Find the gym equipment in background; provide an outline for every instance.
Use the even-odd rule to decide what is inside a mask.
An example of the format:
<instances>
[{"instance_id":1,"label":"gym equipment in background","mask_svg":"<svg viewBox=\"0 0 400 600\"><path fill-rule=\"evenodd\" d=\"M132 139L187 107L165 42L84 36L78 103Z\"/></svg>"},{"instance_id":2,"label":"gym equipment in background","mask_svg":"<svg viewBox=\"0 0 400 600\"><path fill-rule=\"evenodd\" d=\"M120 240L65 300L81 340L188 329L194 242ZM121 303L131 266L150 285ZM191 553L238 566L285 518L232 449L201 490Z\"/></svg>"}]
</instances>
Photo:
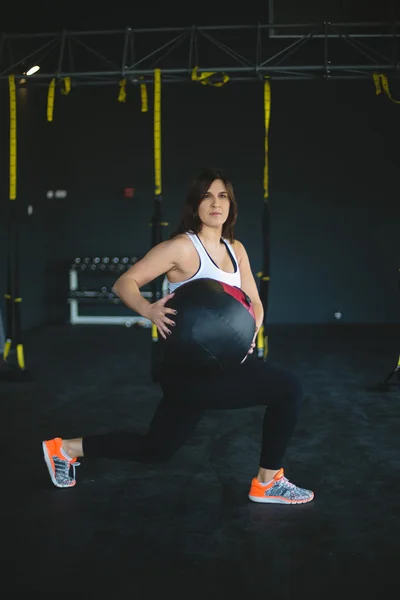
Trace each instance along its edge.
<instances>
[{"instance_id":1,"label":"gym equipment in background","mask_svg":"<svg viewBox=\"0 0 400 600\"><path fill-rule=\"evenodd\" d=\"M140 259L135 256L131 257L127 256L120 257L116 256L90 257L75 257L69 269L69 287L68 300L70 312L70 324L91 324L104 325L121 324L127 327L134 325L142 327L151 327L151 322L140 315L129 313L121 315L102 314L98 315L90 314L80 314L79 309L79 304L105 307L119 304L124 305L113 291L113 286L117 278ZM152 298L153 294L151 290L142 290L142 295L147 298Z\"/></svg>"}]
</instances>

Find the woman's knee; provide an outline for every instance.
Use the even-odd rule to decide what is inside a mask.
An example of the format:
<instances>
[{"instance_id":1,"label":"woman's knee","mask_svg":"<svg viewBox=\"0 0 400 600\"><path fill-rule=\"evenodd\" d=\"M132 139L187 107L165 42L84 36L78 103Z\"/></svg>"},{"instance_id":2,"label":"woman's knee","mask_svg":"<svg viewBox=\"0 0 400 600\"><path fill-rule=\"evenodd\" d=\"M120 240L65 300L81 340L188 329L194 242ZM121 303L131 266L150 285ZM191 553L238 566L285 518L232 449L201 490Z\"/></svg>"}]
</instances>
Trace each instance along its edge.
<instances>
[{"instance_id":1,"label":"woman's knee","mask_svg":"<svg viewBox=\"0 0 400 600\"><path fill-rule=\"evenodd\" d=\"M277 396L281 399L283 398L286 402L298 405L300 404L303 396L303 386L301 381L297 375L293 372L284 368L276 368L276 374L277 376L275 380L277 389L276 388Z\"/></svg>"},{"instance_id":2,"label":"woman's knee","mask_svg":"<svg viewBox=\"0 0 400 600\"><path fill-rule=\"evenodd\" d=\"M153 443L146 445L145 443L142 450L140 458L140 462L147 464L154 464L154 465L167 462L175 455L182 445L183 444L176 440L168 440L168 443L157 444Z\"/></svg>"}]
</instances>

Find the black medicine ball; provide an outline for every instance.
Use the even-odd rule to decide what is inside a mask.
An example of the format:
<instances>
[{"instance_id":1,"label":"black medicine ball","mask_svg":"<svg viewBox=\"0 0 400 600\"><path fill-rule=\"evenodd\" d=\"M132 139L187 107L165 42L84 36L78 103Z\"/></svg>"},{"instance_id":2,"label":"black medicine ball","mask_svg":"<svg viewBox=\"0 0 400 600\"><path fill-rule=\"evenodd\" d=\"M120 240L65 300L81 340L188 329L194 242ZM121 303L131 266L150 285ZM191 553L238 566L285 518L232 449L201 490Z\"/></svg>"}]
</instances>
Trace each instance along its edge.
<instances>
[{"instance_id":1,"label":"black medicine ball","mask_svg":"<svg viewBox=\"0 0 400 600\"><path fill-rule=\"evenodd\" d=\"M241 289L210 278L199 278L184 284L177 288L172 299L165 305L178 311L176 315L169 315L175 324L166 340L162 340L163 348L163 361L165 365L195 368L214 364L223 369L238 365L246 358L256 331L255 315L249 298Z\"/></svg>"}]
</instances>

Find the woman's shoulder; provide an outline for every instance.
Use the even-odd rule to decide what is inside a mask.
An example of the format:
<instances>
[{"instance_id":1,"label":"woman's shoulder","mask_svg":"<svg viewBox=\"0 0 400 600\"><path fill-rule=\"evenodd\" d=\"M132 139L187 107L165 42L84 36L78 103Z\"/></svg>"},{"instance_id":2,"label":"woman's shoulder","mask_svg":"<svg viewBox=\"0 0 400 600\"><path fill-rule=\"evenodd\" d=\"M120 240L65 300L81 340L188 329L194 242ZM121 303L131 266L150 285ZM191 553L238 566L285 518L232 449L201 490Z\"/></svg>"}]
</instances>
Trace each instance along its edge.
<instances>
[{"instance_id":1,"label":"woman's shoulder","mask_svg":"<svg viewBox=\"0 0 400 600\"><path fill-rule=\"evenodd\" d=\"M244 246L242 242L236 239L235 239L231 242L230 242L235 251L237 251L241 252L244 250Z\"/></svg>"},{"instance_id":2,"label":"woman's shoulder","mask_svg":"<svg viewBox=\"0 0 400 600\"><path fill-rule=\"evenodd\" d=\"M189 236L185 233L179 233L168 240L169 245L173 246L175 248L180 250L181 251L192 248L193 246L192 242L190 240Z\"/></svg>"},{"instance_id":3,"label":"woman's shoulder","mask_svg":"<svg viewBox=\"0 0 400 600\"><path fill-rule=\"evenodd\" d=\"M189 240L190 242L188 233L184 232L182 233L178 233L174 235L174 236L170 238L171 242L177 243L180 244L186 244Z\"/></svg>"},{"instance_id":4,"label":"woman's shoulder","mask_svg":"<svg viewBox=\"0 0 400 600\"><path fill-rule=\"evenodd\" d=\"M245 247L242 242L236 239L235 238L231 244L231 245L236 255L238 262L240 263L242 259L243 258L247 256L247 253Z\"/></svg>"}]
</instances>

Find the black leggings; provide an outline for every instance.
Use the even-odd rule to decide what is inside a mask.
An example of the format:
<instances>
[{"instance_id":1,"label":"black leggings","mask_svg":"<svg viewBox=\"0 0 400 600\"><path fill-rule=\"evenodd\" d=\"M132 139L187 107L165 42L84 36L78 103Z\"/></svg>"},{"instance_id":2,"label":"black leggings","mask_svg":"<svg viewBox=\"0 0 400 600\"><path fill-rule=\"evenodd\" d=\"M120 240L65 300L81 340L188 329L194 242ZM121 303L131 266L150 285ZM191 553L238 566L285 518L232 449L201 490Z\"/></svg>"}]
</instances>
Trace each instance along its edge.
<instances>
[{"instance_id":1,"label":"black leggings","mask_svg":"<svg viewBox=\"0 0 400 600\"><path fill-rule=\"evenodd\" d=\"M169 459L193 433L205 410L218 409L236 409L262 405L267 405L263 421L262 438L259 467L274 470L281 468L283 458L296 424L302 391L299 381L292 373L251 356L232 372L210 371L163 373L161 380L163 395L146 435L123 431L90 436L83 438L84 456L91 457L132 460L142 463L160 462Z\"/></svg>"}]
</instances>

